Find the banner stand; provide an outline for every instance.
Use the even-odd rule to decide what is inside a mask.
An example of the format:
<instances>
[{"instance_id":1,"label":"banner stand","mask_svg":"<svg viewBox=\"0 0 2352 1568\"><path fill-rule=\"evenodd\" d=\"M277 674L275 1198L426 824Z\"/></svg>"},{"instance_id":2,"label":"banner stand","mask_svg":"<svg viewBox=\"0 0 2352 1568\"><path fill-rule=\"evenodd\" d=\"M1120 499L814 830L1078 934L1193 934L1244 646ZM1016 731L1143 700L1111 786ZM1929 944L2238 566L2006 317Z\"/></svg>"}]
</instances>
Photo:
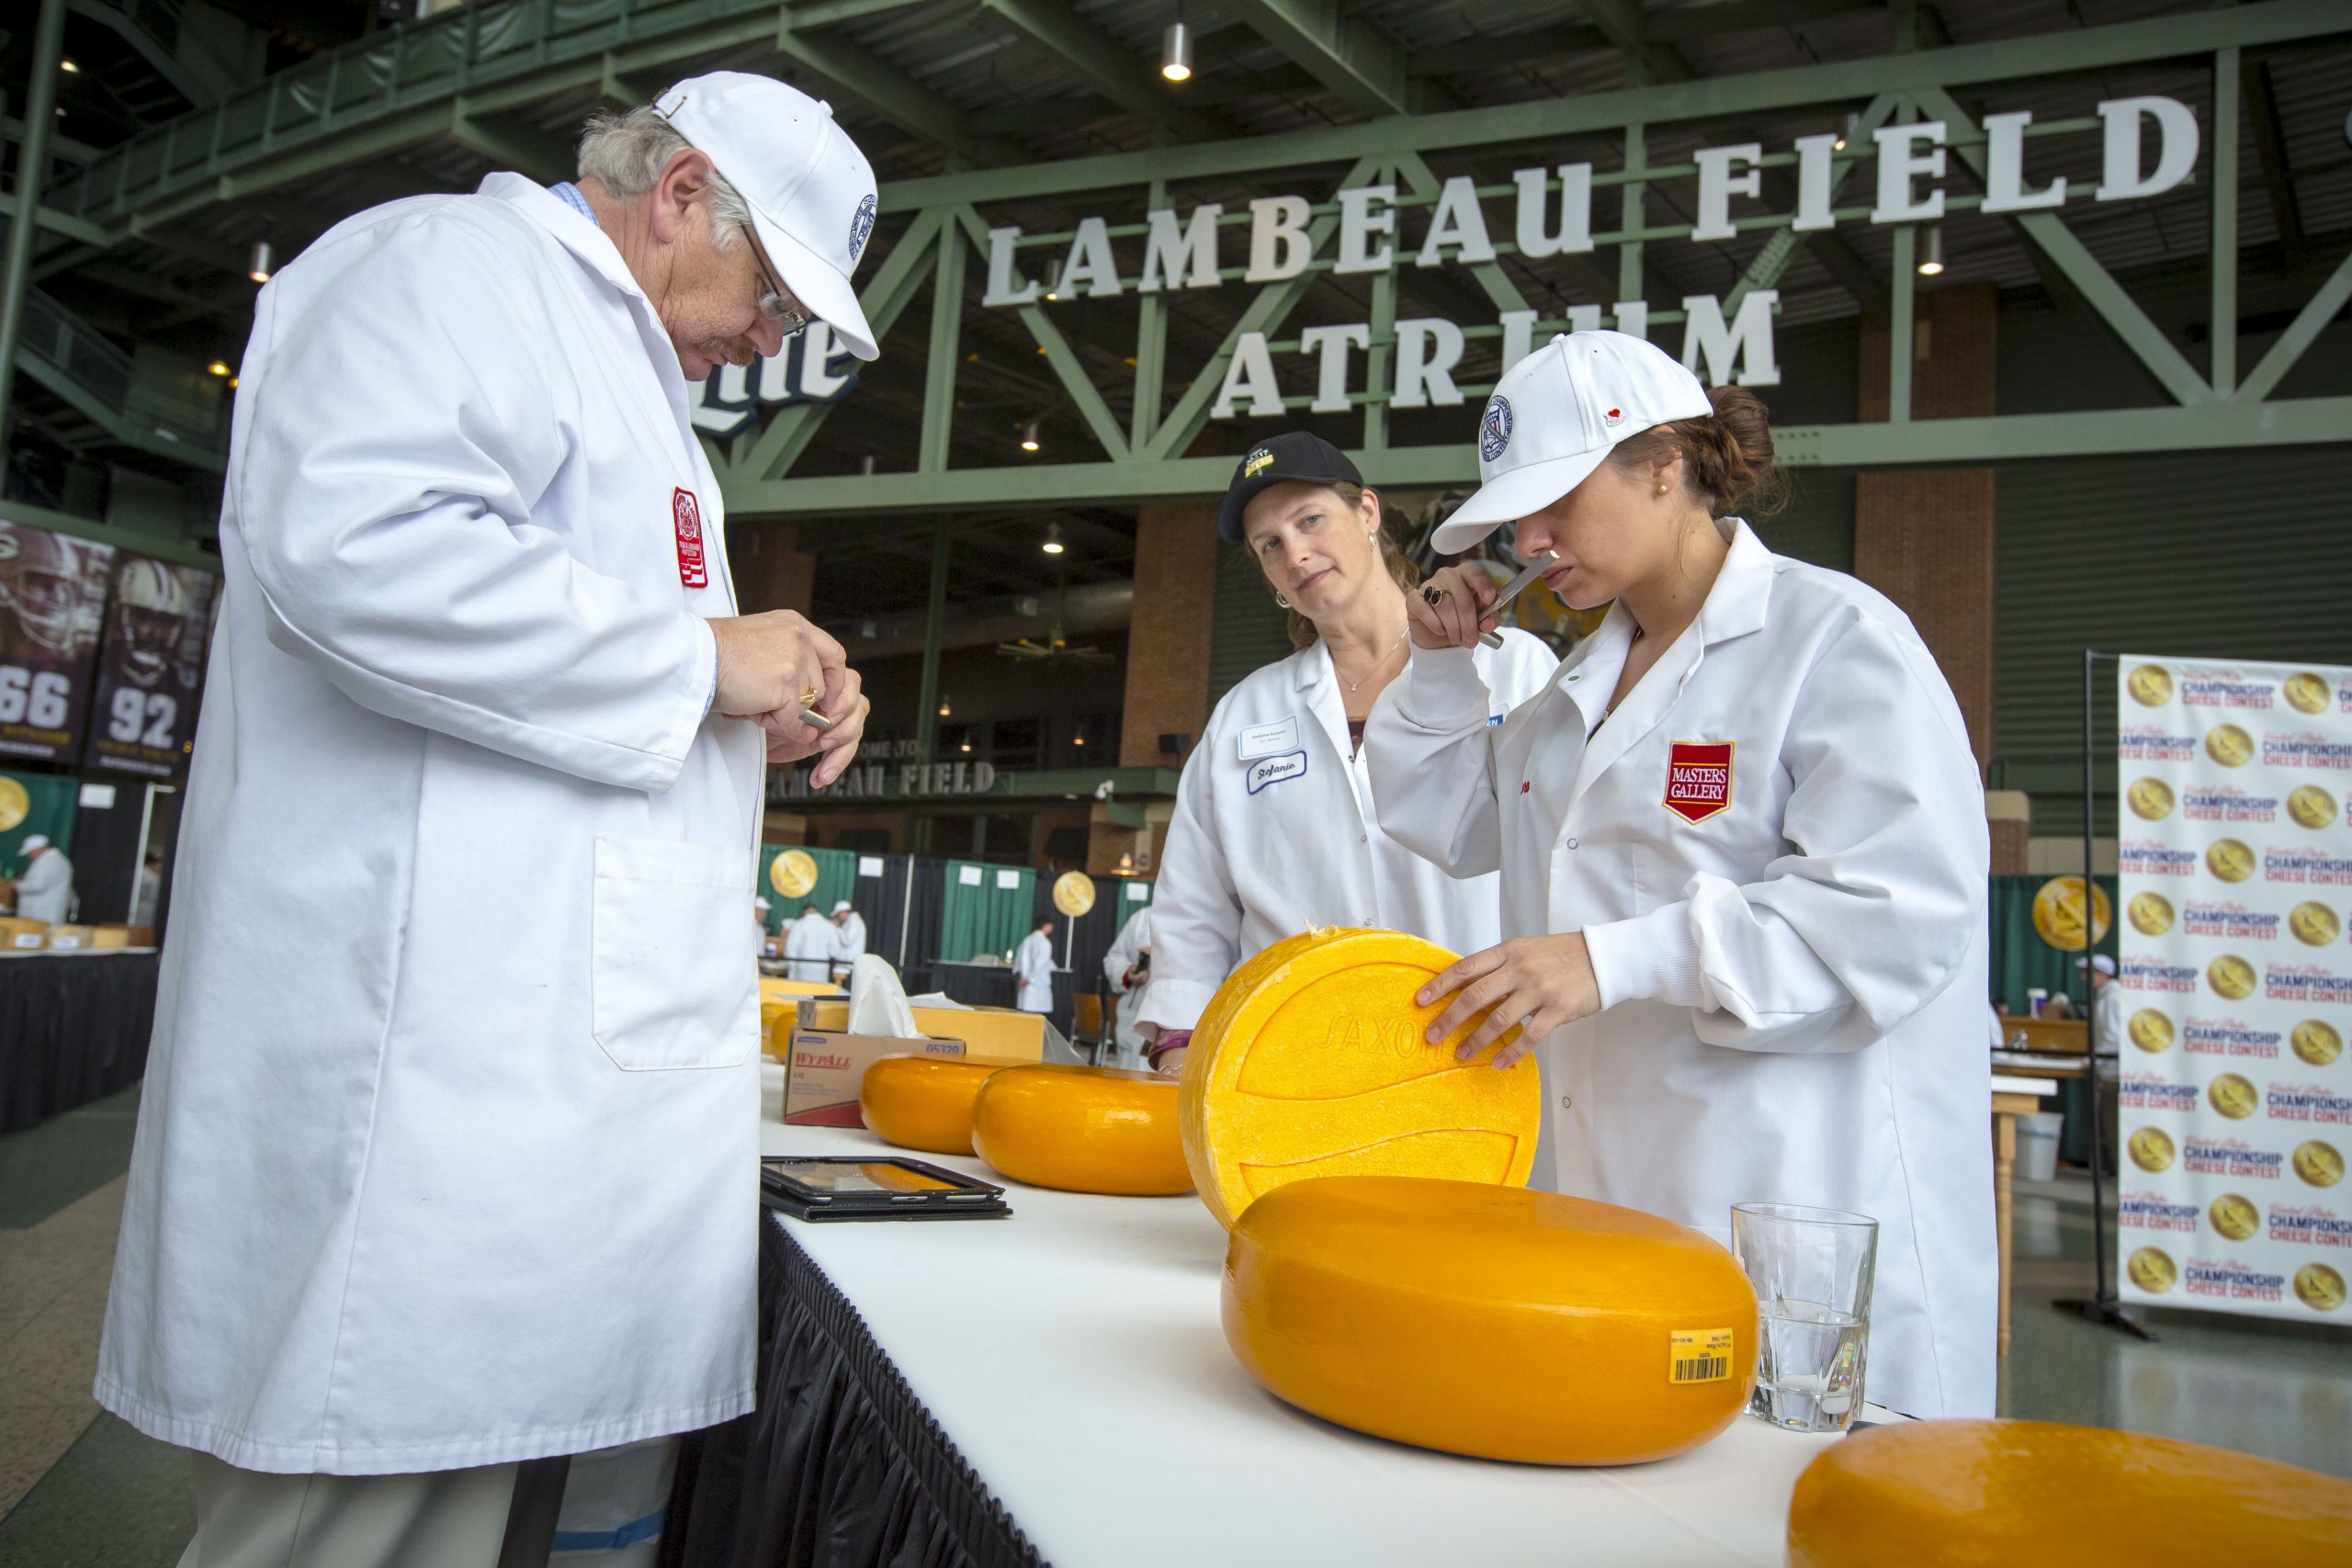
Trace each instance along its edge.
<instances>
[{"instance_id":1,"label":"banner stand","mask_svg":"<svg viewBox=\"0 0 2352 1568\"><path fill-rule=\"evenodd\" d=\"M2064 1298L2052 1302L2053 1310L2080 1317L2092 1325L2117 1329L2153 1344L2160 1339L2155 1332L2125 1314L2112 1273L2104 1202L2104 1137L2101 1080L2090 972L2086 963L2081 970L2082 994L2080 1011L2085 1022L2089 1089L2089 1149L2095 1289L2090 1298ZM2083 809L2084 958L2097 946L2095 845L2096 760L2093 709L2097 662L2120 657L2086 649L2084 654L2083 721L2084 796ZM2120 921L2123 914L2120 896L2114 917Z\"/></svg>"}]
</instances>

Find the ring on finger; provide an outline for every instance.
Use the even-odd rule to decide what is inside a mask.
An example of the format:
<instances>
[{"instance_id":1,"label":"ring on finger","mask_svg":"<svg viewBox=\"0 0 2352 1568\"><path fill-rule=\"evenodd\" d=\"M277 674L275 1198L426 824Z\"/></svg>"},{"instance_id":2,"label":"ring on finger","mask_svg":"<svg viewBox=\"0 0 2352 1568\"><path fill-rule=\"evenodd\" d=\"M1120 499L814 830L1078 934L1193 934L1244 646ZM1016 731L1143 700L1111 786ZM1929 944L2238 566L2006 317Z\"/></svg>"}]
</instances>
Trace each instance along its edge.
<instances>
[{"instance_id":1,"label":"ring on finger","mask_svg":"<svg viewBox=\"0 0 2352 1568\"><path fill-rule=\"evenodd\" d=\"M1444 597L1444 590L1434 585L1423 588L1422 594L1424 602L1432 607L1439 605Z\"/></svg>"}]
</instances>

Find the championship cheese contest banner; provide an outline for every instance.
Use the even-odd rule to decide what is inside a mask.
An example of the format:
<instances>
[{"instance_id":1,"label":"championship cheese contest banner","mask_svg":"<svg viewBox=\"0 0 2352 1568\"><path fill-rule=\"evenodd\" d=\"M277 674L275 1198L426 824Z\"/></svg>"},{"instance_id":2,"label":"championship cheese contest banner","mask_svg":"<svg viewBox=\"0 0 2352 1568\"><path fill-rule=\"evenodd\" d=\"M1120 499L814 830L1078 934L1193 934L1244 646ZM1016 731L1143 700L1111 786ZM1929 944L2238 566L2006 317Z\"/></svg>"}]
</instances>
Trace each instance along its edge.
<instances>
[{"instance_id":1,"label":"championship cheese contest banner","mask_svg":"<svg viewBox=\"0 0 2352 1568\"><path fill-rule=\"evenodd\" d=\"M22 525L0 521L0 754L72 763L81 755L81 739L115 548Z\"/></svg>"},{"instance_id":2,"label":"championship cheese contest banner","mask_svg":"<svg viewBox=\"0 0 2352 1568\"><path fill-rule=\"evenodd\" d=\"M184 773L194 732L217 577L207 571L125 552L116 561L112 594L107 609L85 760L91 768L163 779Z\"/></svg>"},{"instance_id":3,"label":"championship cheese contest banner","mask_svg":"<svg viewBox=\"0 0 2352 1568\"><path fill-rule=\"evenodd\" d=\"M2352 1261L2352 1066L2344 1056L2352 1010L2352 669L2125 656L2119 669L2120 976L2128 1007L2120 1066L2119 1274L2125 1301L2346 1325Z\"/></svg>"}]
</instances>

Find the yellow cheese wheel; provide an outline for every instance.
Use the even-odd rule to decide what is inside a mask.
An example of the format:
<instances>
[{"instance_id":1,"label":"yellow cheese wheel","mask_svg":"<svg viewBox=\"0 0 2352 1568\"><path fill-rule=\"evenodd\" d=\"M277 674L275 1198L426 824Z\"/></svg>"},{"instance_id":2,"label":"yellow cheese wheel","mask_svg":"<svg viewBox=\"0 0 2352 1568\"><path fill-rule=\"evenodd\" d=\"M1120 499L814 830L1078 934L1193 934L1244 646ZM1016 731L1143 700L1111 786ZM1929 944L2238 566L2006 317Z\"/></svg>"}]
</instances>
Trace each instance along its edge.
<instances>
[{"instance_id":1,"label":"yellow cheese wheel","mask_svg":"<svg viewBox=\"0 0 2352 1568\"><path fill-rule=\"evenodd\" d=\"M1664 1458L1704 1442L1741 1415L1753 1384L1758 1322L1756 1296L1732 1255L1701 1233L1636 1211L1559 1195L1488 1184L1379 1176L1294 1182L1254 1202L1231 1231L1222 1293L1225 1336L1243 1365L1273 1394L1320 1417L1387 1438L1479 1457L1549 1464L1622 1464Z\"/></svg>"},{"instance_id":2,"label":"yellow cheese wheel","mask_svg":"<svg viewBox=\"0 0 2352 1568\"><path fill-rule=\"evenodd\" d=\"M1540 1072L1532 1059L1498 1072L1490 1066L1494 1051L1518 1038L1515 1029L1471 1062L1456 1062L1455 1049L1476 1022L1434 1045L1422 1036L1442 1008L1415 1006L1415 993L1456 956L1424 939L1391 931L1327 928L1276 942L1235 972L1215 996L1195 1028L1182 1073L1183 1145L1194 1184L1220 1222L1230 1227L1255 1199L1290 1181L1343 1175L1407 1175L1523 1186L1532 1168L1542 1115Z\"/></svg>"},{"instance_id":3,"label":"yellow cheese wheel","mask_svg":"<svg viewBox=\"0 0 2352 1568\"><path fill-rule=\"evenodd\" d=\"M2267 1460L2177 1439L2051 1423L1975 1419L1884 1427L1855 1434L1822 1452L1799 1479L1788 1519L1788 1568L1873 1568L1894 1560L1926 1568L1962 1564L2113 1562L2137 1568L2218 1568L2222 1564L2344 1562L2352 1551L2352 1482Z\"/></svg>"},{"instance_id":4,"label":"yellow cheese wheel","mask_svg":"<svg viewBox=\"0 0 2352 1568\"><path fill-rule=\"evenodd\" d=\"M1074 1191L1122 1195L1173 1195L1193 1190L1178 1130L1178 1092L1174 1080L1157 1073L1035 1063L1003 1069L984 1080L973 1108L973 1149L993 1168L1011 1179L1033 1185Z\"/></svg>"},{"instance_id":5,"label":"yellow cheese wheel","mask_svg":"<svg viewBox=\"0 0 2352 1568\"><path fill-rule=\"evenodd\" d=\"M974 1101L983 1084L996 1072L1020 1064L1012 1061L965 1055L905 1055L880 1057L869 1066L860 1082L860 1111L866 1127L885 1141L899 1146L945 1154L972 1155Z\"/></svg>"}]
</instances>

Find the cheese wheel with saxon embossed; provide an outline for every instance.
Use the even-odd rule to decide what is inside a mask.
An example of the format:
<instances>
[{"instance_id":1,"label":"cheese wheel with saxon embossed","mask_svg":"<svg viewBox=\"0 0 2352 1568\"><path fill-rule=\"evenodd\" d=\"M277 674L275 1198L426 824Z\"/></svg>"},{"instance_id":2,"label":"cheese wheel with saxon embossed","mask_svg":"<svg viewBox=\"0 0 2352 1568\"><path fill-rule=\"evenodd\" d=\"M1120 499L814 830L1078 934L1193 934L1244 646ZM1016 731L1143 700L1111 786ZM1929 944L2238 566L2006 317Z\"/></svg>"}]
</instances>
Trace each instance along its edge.
<instances>
[{"instance_id":1,"label":"cheese wheel with saxon embossed","mask_svg":"<svg viewBox=\"0 0 2352 1568\"><path fill-rule=\"evenodd\" d=\"M994 1169L1013 1179L1039 1187L1112 1195L1175 1195L1193 1190L1178 1130L1178 1094L1175 1080L1158 1073L1038 1063L1003 1069L986 1079L974 1101L973 1150Z\"/></svg>"},{"instance_id":2,"label":"cheese wheel with saxon embossed","mask_svg":"<svg viewBox=\"0 0 2352 1568\"><path fill-rule=\"evenodd\" d=\"M1476 1022L1434 1045L1422 1036L1442 1008L1415 1006L1415 993L1456 956L1426 940L1393 931L1328 928L1284 940L1244 964L1219 989L1195 1028L1182 1073L1184 1148L1195 1186L1212 1211L1228 1228L1258 1197L1293 1180L1343 1175L1408 1175L1522 1186L1532 1169L1542 1113L1539 1069L1532 1059L1498 1072L1490 1064L1495 1051L1517 1039L1516 1029L1468 1063L1455 1060L1455 1048Z\"/></svg>"},{"instance_id":3,"label":"cheese wheel with saxon embossed","mask_svg":"<svg viewBox=\"0 0 2352 1568\"><path fill-rule=\"evenodd\" d=\"M1379 1176L1292 1182L1254 1202L1231 1231L1222 1292L1226 1338L1245 1368L1275 1396L1340 1426L1424 1447L1506 1461L1567 1465L1633 1463L1667 1457L1707 1440L1741 1416L1753 1382L1758 1319L1755 1293L1733 1256L1702 1233L1637 1211L1554 1194L1479 1183Z\"/></svg>"},{"instance_id":4,"label":"cheese wheel with saxon embossed","mask_svg":"<svg viewBox=\"0 0 2352 1568\"><path fill-rule=\"evenodd\" d=\"M860 1112L866 1127L885 1141L901 1147L955 1155L973 1154L973 1105L982 1085L996 1072L1022 1064L1014 1061L966 1055L905 1055L880 1057L869 1066L860 1083Z\"/></svg>"},{"instance_id":5,"label":"cheese wheel with saxon embossed","mask_svg":"<svg viewBox=\"0 0 2352 1568\"><path fill-rule=\"evenodd\" d=\"M1826 1450L1799 1477L1789 1515L1786 1562L1790 1568L1872 1568L1894 1560L1926 1568L2005 1562L2114 1562L2139 1568L2215 1568L2218 1564L2345 1562L2352 1550L2352 1482L2264 1459L2178 1439L2052 1423L1966 1418L1888 1426L1855 1433Z\"/></svg>"}]
</instances>

